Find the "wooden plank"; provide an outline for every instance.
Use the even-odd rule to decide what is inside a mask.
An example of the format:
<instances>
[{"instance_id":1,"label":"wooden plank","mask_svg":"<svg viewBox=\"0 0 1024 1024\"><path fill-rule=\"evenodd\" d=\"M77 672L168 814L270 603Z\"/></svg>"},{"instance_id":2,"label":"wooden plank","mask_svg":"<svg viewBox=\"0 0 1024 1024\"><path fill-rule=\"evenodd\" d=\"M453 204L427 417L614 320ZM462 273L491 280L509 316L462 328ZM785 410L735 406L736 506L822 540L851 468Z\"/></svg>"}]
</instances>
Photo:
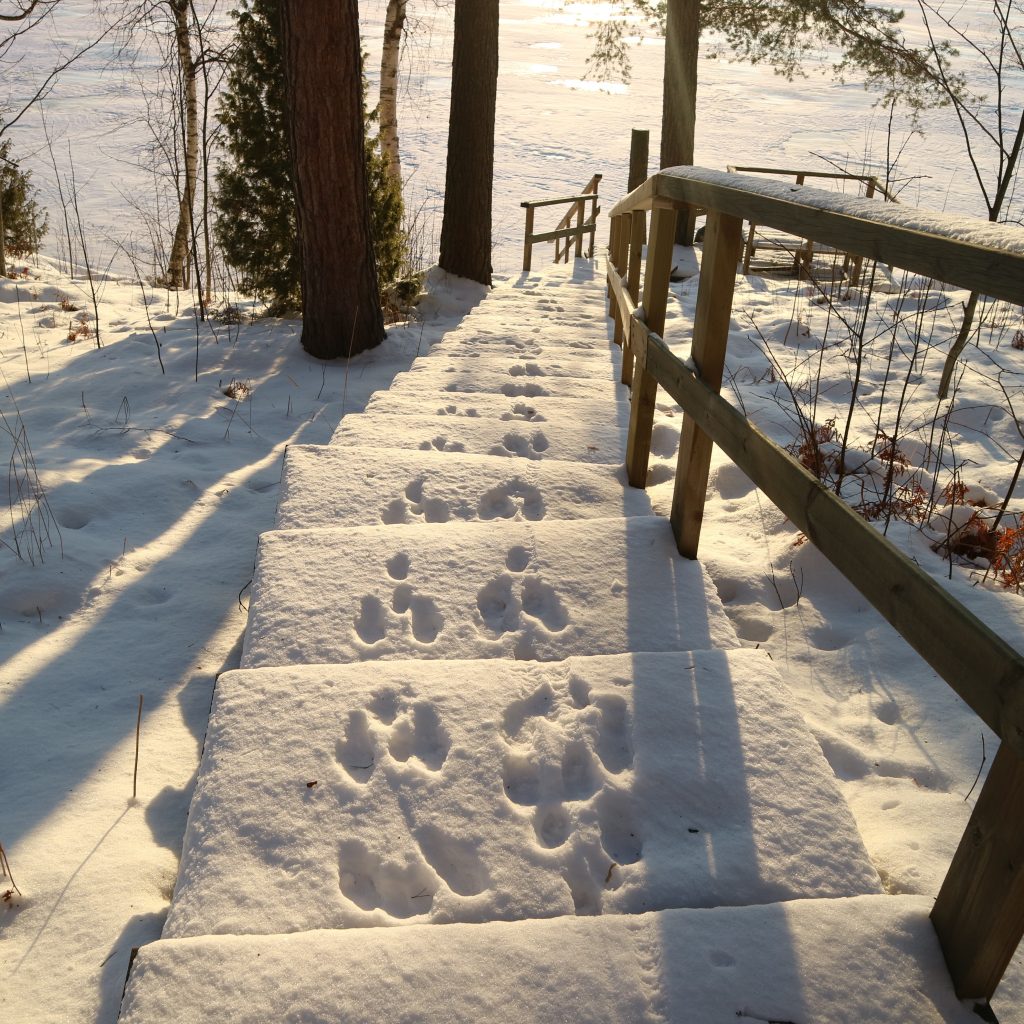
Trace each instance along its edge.
<instances>
[{"instance_id":1,"label":"wooden plank","mask_svg":"<svg viewBox=\"0 0 1024 1024\"><path fill-rule=\"evenodd\" d=\"M569 203L576 203L590 198L590 193L585 192L572 196L555 198L551 199L524 201L520 204L524 208L536 208Z\"/></svg>"},{"instance_id":2,"label":"wooden plank","mask_svg":"<svg viewBox=\"0 0 1024 1024\"><path fill-rule=\"evenodd\" d=\"M607 315L614 321L614 343L621 347L621 328L616 293L612 285L612 278L619 279L621 272L619 261L621 256L621 240L624 218L620 216L611 220L609 231L609 240L607 252Z\"/></svg>"},{"instance_id":3,"label":"wooden plank","mask_svg":"<svg viewBox=\"0 0 1024 1024\"><path fill-rule=\"evenodd\" d=\"M720 391L724 369L737 267L742 247L742 220L710 210L707 220L699 287L693 330L692 359L705 386L717 395ZM677 465L671 513L671 522L678 549L685 557L696 558L703 516L712 448L712 441L696 424L692 416L684 415Z\"/></svg>"},{"instance_id":4,"label":"wooden plank","mask_svg":"<svg viewBox=\"0 0 1024 1024\"><path fill-rule=\"evenodd\" d=\"M709 436L789 518L978 715L1019 754L1024 757L1024 658L856 513L708 387L654 335L647 344L647 369Z\"/></svg>"},{"instance_id":5,"label":"wooden plank","mask_svg":"<svg viewBox=\"0 0 1024 1024\"><path fill-rule=\"evenodd\" d=\"M644 322L649 332L660 334L664 328L676 226L676 211L660 209L653 212L644 280L643 300ZM626 458L627 477L631 486L645 488L658 383L646 368L646 340L644 336L638 350L633 353L637 358L632 387Z\"/></svg>"},{"instance_id":6,"label":"wooden plank","mask_svg":"<svg viewBox=\"0 0 1024 1024\"><path fill-rule=\"evenodd\" d=\"M626 278L628 290L635 303L639 295L640 278L642 267L642 256L646 235L646 214L642 211L636 211L631 215L628 261ZM620 381L628 386L632 386L633 378L633 357L630 332L626 330Z\"/></svg>"},{"instance_id":7,"label":"wooden plank","mask_svg":"<svg viewBox=\"0 0 1024 1024\"><path fill-rule=\"evenodd\" d=\"M931 917L959 998L991 998L1024 933L1024 762L1006 744L998 749L987 779L935 903Z\"/></svg>"},{"instance_id":8,"label":"wooden plank","mask_svg":"<svg viewBox=\"0 0 1024 1024\"><path fill-rule=\"evenodd\" d=\"M579 226L573 226L568 228L535 234L531 235L531 242L536 243L556 240L556 239L576 237L589 232L593 226L589 222Z\"/></svg>"},{"instance_id":9,"label":"wooden plank","mask_svg":"<svg viewBox=\"0 0 1024 1024\"><path fill-rule=\"evenodd\" d=\"M646 130L632 129L627 184L627 191L631 192L646 180L648 176L649 158L649 144L650 132Z\"/></svg>"},{"instance_id":10,"label":"wooden plank","mask_svg":"<svg viewBox=\"0 0 1024 1024\"><path fill-rule=\"evenodd\" d=\"M530 272L532 263L533 228L534 222L534 209L531 207L526 207L526 214L523 267L523 272Z\"/></svg>"},{"instance_id":11,"label":"wooden plank","mask_svg":"<svg viewBox=\"0 0 1024 1024\"><path fill-rule=\"evenodd\" d=\"M1024 229L926 211L854 197L842 197L844 211L836 210L836 194L804 186L785 198L778 194L779 183L749 176L733 175L696 168L678 168L655 175L611 209L612 215L647 206L659 199L702 206L831 245L839 250L892 265L1015 304L1024 304ZM969 240L975 228L983 243ZM929 223L929 231L921 228L922 222Z\"/></svg>"}]
</instances>

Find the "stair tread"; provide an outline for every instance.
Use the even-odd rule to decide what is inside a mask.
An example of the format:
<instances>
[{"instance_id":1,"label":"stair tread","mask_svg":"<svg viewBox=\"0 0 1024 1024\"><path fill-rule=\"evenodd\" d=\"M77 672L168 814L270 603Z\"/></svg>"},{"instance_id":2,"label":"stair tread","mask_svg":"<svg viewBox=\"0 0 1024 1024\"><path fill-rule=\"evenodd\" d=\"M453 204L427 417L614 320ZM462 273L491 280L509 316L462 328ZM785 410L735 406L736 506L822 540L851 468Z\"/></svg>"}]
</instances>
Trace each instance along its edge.
<instances>
[{"instance_id":1,"label":"stair tread","mask_svg":"<svg viewBox=\"0 0 1024 1024\"><path fill-rule=\"evenodd\" d=\"M160 941L140 949L123 1004L122 1024L246 1024L255 1021L301 1020L308 1024L335 1024L339 1021L445 1021L457 1024L504 1024L509 1021L561 1024L566 1020L607 1024L734 1024L738 1022L828 1022L832 1024L978 1024L969 1004L956 1000L928 916L932 900L922 897L864 896L839 900L805 900L766 906L701 910L667 910L639 916L610 916L504 923L311 932L271 937L222 936Z\"/></svg>"},{"instance_id":2,"label":"stair tread","mask_svg":"<svg viewBox=\"0 0 1024 1024\"><path fill-rule=\"evenodd\" d=\"M477 922L602 913L635 914L654 909L749 904L880 892L879 882L828 765L767 655L758 650L578 657L555 663L495 661L402 662L261 669L228 673L219 681L165 937L219 933L267 933L432 922Z\"/></svg>"},{"instance_id":3,"label":"stair tread","mask_svg":"<svg viewBox=\"0 0 1024 1024\"><path fill-rule=\"evenodd\" d=\"M646 492L624 486L624 469L605 465L584 465L489 456L351 445L291 446L286 455L276 528L388 525L516 519L531 521L599 518L651 514L651 505Z\"/></svg>"},{"instance_id":4,"label":"stair tread","mask_svg":"<svg viewBox=\"0 0 1024 1024\"><path fill-rule=\"evenodd\" d=\"M375 412L345 417L330 440L332 445L386 446L408 449L497 456L522 460L557 460L570 462L615 465L624 463L626 428L613 423L590 424L577 420L570 414L553 416L543 422L509 421L482 418L403 414L397 411L386 413ZM442 399L432 393L424 397L424 408L433 410Z\"/></svg>"},{"instance_id":5,"label":"stair tread","mask_svg":"<svg viewBox=\"0 0 1024 1024\"><path fill-rule=\"evenodd\" d=\"M274 531L261 536L242 666L410 658L508 658L558 660L574 655L653 650L689 650L738 647L738 642L714 587L699 563L679 557L668 522L658 516L600 520L466 523L455 532L442 525L407 526L402 530L382 530L376 527Z\"/></svg>"}]
</instances>

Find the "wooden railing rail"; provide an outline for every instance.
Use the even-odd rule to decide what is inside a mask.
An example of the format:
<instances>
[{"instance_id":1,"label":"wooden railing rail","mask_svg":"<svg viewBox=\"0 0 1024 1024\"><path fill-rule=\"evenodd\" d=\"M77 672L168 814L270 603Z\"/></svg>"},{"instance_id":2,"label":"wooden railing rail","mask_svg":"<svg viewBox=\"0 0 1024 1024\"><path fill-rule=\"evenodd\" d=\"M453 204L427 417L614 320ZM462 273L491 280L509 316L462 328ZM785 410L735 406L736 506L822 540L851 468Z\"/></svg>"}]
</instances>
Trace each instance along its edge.
<instances>
[{"instance_id":1,"label":"wooden railing rail","mask_svg":"<svg viewBox=\"0 0 1024 1024\"><path fill-rule=\"evenodd\" d=\"M728 165L728 172L762 176L767 175L790 178L798 185L804 185L807 179L847 182L856 182L864 187L864 198L870 199L877 195L889 202L897 202L896 197L889 192L876 175L860 173L829 171L812 171L770 167ZM792 254L794 259L793 269L798 275L805 266L809 272L814 253L814 242L806 239ZM749 273L756 243L757 223L750 221L742 258L742 270L745 275ZM862 266L862 257L852 257L845 255L842 271L844 275L848 273L852 284L859 283Z\"/></svg>"},{"instance_id":2,"label":"wooden railing rail","mask_svg":"<svg viewBox=\"0 0 1024 1024\"><path fill-rule=\"evenodd\" d=\"M608 264L609 303L617 341L623 345L623 381L633 383L626 464L630 484L645 487L657 387L662 386L684 409L670 522L681 554L696 558L713 443L718 445L856 587L999 737L1002 743L934 906L932 918L959 997L990 998L1024 932L1024 657L720 397L743 220L750 220L1018 305L1024 305L1024 231L755 177L689 167L664 170L650 178L612 208ZM708 210L690 361L675 357L662 338L677 211L690 206ZM640 297L641 257L638 227L646 210L653 210Z\"/></svg>"},{"instance_id":3,"label":"wooden railing rail","mask_svg":"<svg viewBox=\"0 0 1024 1024\"><path fill-rule=\"evenodd\" d=\"M595 174L579 195L549 199L524 201L520 204L526 212L523 271L530 271L532 264L532 248L535 243L555 241L555 253L554 262L568 262L571 240L575 239L575 255L581 258L583 254L583 237L590 234L589 255L593 255L595 244L597 217L600 212L598 190L602 175ZM534 215L535 209L564 204L572 204L553 231L534 233ZM590 216L585 219L586 207L590 203Z\"/></svg>"}]
</instances>

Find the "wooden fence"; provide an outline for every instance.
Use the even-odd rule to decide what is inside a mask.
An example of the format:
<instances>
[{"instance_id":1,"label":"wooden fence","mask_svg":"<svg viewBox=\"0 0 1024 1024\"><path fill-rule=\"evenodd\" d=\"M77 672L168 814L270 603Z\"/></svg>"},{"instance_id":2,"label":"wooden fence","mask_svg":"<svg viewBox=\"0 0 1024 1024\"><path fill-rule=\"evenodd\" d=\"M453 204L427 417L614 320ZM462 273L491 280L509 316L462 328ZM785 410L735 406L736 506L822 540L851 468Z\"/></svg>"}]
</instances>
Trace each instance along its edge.
<instances>
[{"instance_id":1,"label":"wooden fence","mask_svg":"<svg viewBox=\"0 0 1024 1024\"><path fill-rule=\"evenodd\" d=\"M575 240L575 255L580 258L583 254L583 239L585 234L590 234L589 255L594 252L597 218L600 212L598 190L602 175L596 173L579 195L550 199L525 201L520 204L526 211L523 271L530 271L532 264L532 248L535 243L555 241L554 262L569 262L570 241ZM571 204L553 231L534 233L535 209L564 204ZM584 219L588 203L590 207L589 216Z\"/></svg>"},{"instance_id":2,"label":"wooden fence","mask_svg":"<svg viewBox=\"0 0 1024 1024\"><path fill-rule=\"evenodd\" d=\"M617 341L623 345L623 381L632 385L626 469L632 486L645 487L657 390L660 385L684 410L670 522L681 554L696 558L706 493L712 444L717 444L829 559L1001 739L999 750L933 908L932 920L960 998L990 998L1024 933L1024 658L720 396L744 219L1019 305L1024 305L1024 230L962 219L743 175L686 167L656 173L612 208L607 281ZM695 207L708 211L690 361L673 356L663 338L677 212ZM642 246L648 210L652 215L644 267Z\"/></svg>"}]
</instances>

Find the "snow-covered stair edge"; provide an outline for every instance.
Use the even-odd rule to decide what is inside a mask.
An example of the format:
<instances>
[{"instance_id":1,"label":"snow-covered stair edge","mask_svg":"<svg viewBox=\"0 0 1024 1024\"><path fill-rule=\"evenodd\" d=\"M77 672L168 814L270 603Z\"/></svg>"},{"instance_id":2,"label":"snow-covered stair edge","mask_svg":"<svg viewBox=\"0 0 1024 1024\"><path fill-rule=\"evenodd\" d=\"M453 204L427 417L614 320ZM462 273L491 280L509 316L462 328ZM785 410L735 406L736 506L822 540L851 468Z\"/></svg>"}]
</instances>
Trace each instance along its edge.
<instances>
[{"instance_id":1,"label":"snow-covered stair edge","mask_svg":"<svg viewBox=\"0 0 1024 1024\"><path fill-rule=\"evenodd\" d=\"M656 908L770 903L786 899L880 893L881 885L827 763L768 656L758 650L577 657L550 663L499 661L391 662L270 668L228 673L220 678L165 937L219 933L266 933L418 923L476 922L601 913L637 913Z\"/></svg>"},{"instance_id":2,"label":"snow-covered stair edge","mask_svg":"<svg viewBox=\"0 0 1024 1024\"><path fill-rule=\"evenodd\" d=\"M445 524L412 525L390 530L373 527L302 529L264 533L260 541L241 665L247 668L278 664L329 663L387 659L513 658L556 662L573 655L736 648L740 644L714 587L700 563L679 556L669 526L661 516L629 518L526 522L466 522L454 531Z\"/></svg>"},{"instance_id":3,"label":"snow-covered stair edge","mask_svg":"<svg viewBox=\"0 0 1024 1024\"><path fill-rule=\"evenodd\" d=\"M453 523L510 519L531 521L603 518L653 514L647 492L627 487L623 466L509 459L501 457L365 446L291 446L286 453L275 528L279 530L314 527Z\"/></svg>"},{"instance_id":4,"label":"snow-covered stair edge","mask_svg":"<svg viewBox=\"0 0 1024 1024\"><path fill-rule=\"evenodd\" d=\"M839 900L809 900L755 907L663 911L634 916L612 916L501 923L310 932L264 937L221 936L158 941L139 950L122 1004L121 1024L233 1024L301 1019L306 1024L335 1024L339 1021L444 1021L459 1024L563 1024L565 1020L622 1024L728 1024L777 1021L804 1024L977 1024L977 1017L955 997L928 916L932 900L923 897L863 896Z\"/></svg>"}]
</instances>

